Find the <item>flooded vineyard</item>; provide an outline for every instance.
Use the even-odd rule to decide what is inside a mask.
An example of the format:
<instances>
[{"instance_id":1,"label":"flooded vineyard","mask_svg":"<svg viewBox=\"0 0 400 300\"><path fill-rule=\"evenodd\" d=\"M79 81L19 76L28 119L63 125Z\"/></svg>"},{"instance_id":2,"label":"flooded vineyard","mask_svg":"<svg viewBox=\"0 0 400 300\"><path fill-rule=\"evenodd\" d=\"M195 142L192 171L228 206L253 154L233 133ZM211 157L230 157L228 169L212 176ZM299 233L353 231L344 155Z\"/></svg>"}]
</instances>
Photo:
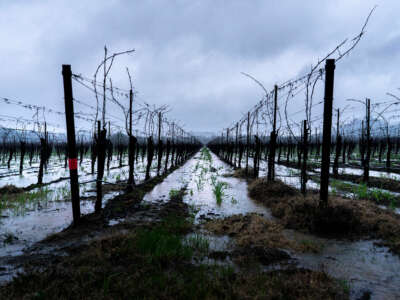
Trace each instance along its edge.
<instances>
[{"instance_id":1,"label":"flooded vineyard","mask_svg":"<svg viewBox=\"0 0 400 300\"><path fill-rule=\"evenodd\" d=\"M86 224L86 229L81 231L70 226L73 221L69 189L68 170L64 168L64 161L55 155L49 161L42 186L36 187L34 182L37 178L37 162L27 165L21 175L4 176L0 179L3 192L1 228L2 245L0 254L1 272L0 280L3 284L9 282L13 277L29 268L36 268L42 265L44 260L55 263L80 247L88 248L99 242L109 240L148 224L158 224L168 218L177 218L182 213L188 221L190 229L183 230L182 239L202 248L192 258L195 265L223 268L232 268L232 272L249 272L249 266L267 274L274 272L287 272L297 278L300 271L319 272L333 278L331 284L354 299L369 294L382 299L389 299L398 293L400 284L398 274L400 259L395 249L385 244L384 237L366 234L346 236L343 232L336 235L326 235L301 225L293 226L278 213L275 207L260 201L263 195L252 196L253 184L258 181L253 175L254 155L248 157L248 176L245 169L236 168L228 162L223 161L224 154L220 152L213 153L205 146L198 151L193 151L178 167L166 162L166 156L162 157L161 164L166 167L161 178L153 183L141 196L141 201L135 200L125 212L118 207L129 199L124 183L127 179L127 153L122 155L122 163L117 155L111 158L109 170L105 172L102 221L90 218L86 222L92 222L96 226ZM90 172L90 157L85 156L80 165L80 176L81 214L94 216L96 195L95 175ZM284 195L276 195L283 203L291 198L299 197L300 179L299 170L284 163L275 165L276 176ZM330 185L331 196L340 196L349 201L368 201L384 214L397 219L398 209L375 204L375 200L359 198L354 192L334 191L335 185ZM140 190L145 183L146 159L140 154L136 163L135 180ZM268 169L267 162L260 158L258 178L266 178ZM319 189L319 182L311 179L306 183L310 194ZM344 167L340 174L360 174L356 168ZM397 173L387 175L383 172L375 171L376 177L394 178ZM311 177L318 176L318 167L306 173ZM157 167L151 167L151 176L156 179ZM3 166L3 174L8 168ZM114 200L117 206L111 205Z\"/></svg>"},{"instance_id":2,"label":"flooded vineyard","mask_svg":"<svg viewBox=\"0 0 400 300\"><path fill-rule=\"evenodd\" d=\"M205 1L162 2L118 1L89 3L59 0L43 3L39 1L2 4L3 31L0 106L0 299L282 299L383 300L400 299L400 97L397 74L399 33L395 23L400 6L395 0L355 3L342 0L332 3L321 1L285 2Z\"/></svg>"}]
</instances>

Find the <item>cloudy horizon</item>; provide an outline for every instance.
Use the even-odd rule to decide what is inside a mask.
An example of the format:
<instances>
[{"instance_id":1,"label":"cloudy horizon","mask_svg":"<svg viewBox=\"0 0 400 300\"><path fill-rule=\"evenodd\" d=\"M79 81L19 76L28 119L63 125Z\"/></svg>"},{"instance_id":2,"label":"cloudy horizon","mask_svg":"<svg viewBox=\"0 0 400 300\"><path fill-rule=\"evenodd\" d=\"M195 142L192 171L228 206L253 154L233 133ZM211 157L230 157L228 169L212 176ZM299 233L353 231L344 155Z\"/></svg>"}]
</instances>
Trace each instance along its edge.
<instances>
[{"instance_id":1,"label":"cloudy horizon","mask_svg":"<svg viewBox=\"0 0 400 300\"><path fill-rule=\"evenodd\" d=\"M216 132L236 121L264 96L262 90L240 72L252 74L268 88L307 72L313 64L346 38L351 38L358 34L370 10L377 5L366 30L366 34L354 50L337 65L335 81L335 106L343 106L347 98L387 100L386 92L395 92L400 86L397 80L400 62L400 21L396 14L400 8L399 1L341 1L278 2L254 1L118 1L99 2L95 1L5 1L0 4L2 46L1 51L0 96L60 111L64 111L61 71L61 64L71 64L74 73L91 77L104 54L104 44L108 47L110 53L135 48L135 53L117 59L111 73L115 85L128 90L129 86L125 68L129 66L138 100L156 105L168 105L171 109L168 116L181 122L188 131ZM2 115L31 119L33 112L1 103ZM82 87L74 84L75 98L93 103L94 99L81 92ZM59 116L47 115L47 122L64 126L65 121ZM302 103L296 102L291 109L302 109ZM115 115L119 113L115 107L109 110Z\"/></svg>"}]
</instances>

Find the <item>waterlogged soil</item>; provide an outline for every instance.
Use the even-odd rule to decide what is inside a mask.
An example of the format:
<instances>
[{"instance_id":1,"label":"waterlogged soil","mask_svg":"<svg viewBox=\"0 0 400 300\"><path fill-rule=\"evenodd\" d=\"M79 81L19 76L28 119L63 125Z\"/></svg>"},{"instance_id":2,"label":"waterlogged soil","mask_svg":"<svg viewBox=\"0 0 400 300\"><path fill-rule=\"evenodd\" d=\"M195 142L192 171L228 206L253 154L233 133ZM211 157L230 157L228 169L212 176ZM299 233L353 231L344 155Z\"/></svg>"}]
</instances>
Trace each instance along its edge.
<instances>
[{"instance_id":1,"label":"waterlogged soil","mask_svg":"<svg viewBox=\"0 0 400 300\"><path fill-rule=\"evenodd\" d=\"M21 261L25 260L17 257L26 256L27 252L31 251L31 247L36 243L55 233L59 232L67 228L72 223L72 209L69 190L68 169L64 169L64 164L56 159L52 159L47 170L44 175L44 186L36 187L25 191L27 186L34 184L37 180L37 162L32 164L31 168L24 170L23 176L0 177L0 185L4 189L11 187L11 193L0 195L2 202L6 199L12 203L12 207L4 208L0 211L0 282L7 281L20 269ZM96 174L90 174L90 159L85 159L79 168L80 196L81 200L80 204L81 214L85 215L93 213L96 198L95 185ZM105 171L103 191L103 207L107 204L109 200L120 194L125 188L123 181L127 179L128 173L128 167L119 168L119 162L114 157L109 171ZM145 176L145 162L139 160L136 166L135 180L139 183L143 181ZM46 252L50 252L59 245L52 245L52 247L46 247ZM27 201L28 194L40 194ZM10 171L4 167L0 170L5 174ZM153 168L150 174L155 177L157 171ZM45 184L51 180L55 183Z\"/></svg>"},{"instance_id":2,"label":"waterlogged soil","mask_svg":"<svg viewBox=\"0 0 400 300\"><path fill-rule=\"evenodd\" d=\"M400 193L400 185L398 181L400 180L400 174L391 172L374 170L370 170L369 173L370 178L368 186L372 188L377 188L383 191L388 192L396 196ZM362 183L362 177L364 170L360 168L348 167L344 165L344 166L339 167L338 172L339 174L336 179L341 180L352 182L357 184ZM313 164L309 164L308 173L311 176L315 176L320 174L320 168L318 167L314 168ZM299 168L297 163L293 162L285 163L287 162L281 162L280 166L292 166L299 174ZM330 166L330 173L333 177L333 170Z\"/></svg>"},{"instance_id":3,"label":"waterlogged soil","mask_svg":"<svg viewBox=\"0 0 400 300\"><path fill-rule=\"evenodd\" d=\"M48 234L42 234L37 240L36 235L28 244L35 244L26 252L16 248L15 253L25 252L25 258L36 257L37 263L48 258L49 253L58 257L55 261L62 260L63 255L72 255L81 249L77 246L86 245L95 239L100 240L116 234L125 233L139 226L153 227L154 222L159 222L170 214L189 214L194 220L194 232L185 233L187 237L196 237L200 235L208 240L209 252L205 259L191 262L195 264L206 262L210 265L232 265L236 271L250 266L262 271L279 273L267 273L270 279L276 275L284 290L299 284L296 289L303 292L301 286L329 290L325 284L331 280L326 274L337 279L335 284L329 286L330 290L334 285L337 290L342 289L341 297L346 298L346 291L350 290L350 299L358 299L363 296L371 295L372 299L395 299L400 296L399 257L394 255L385 247L375 246L380 241L350 241L317 237L313 235L283 228L266 207L248 196L246 180L227 176L235 171L211 152L210 158L201 151L182 166L167 176L145 194L141 203L129 202L129 209L121 212L110 204L106 210L112 211L107 219L106 230L90 234L88 229L83 237L76 236L74 243L62 236L43 244L33 242L43 238ZM277 165L276 175L288 184L298 188L297 170ZM52 232L61 230L65 221L59 221L61 208L54 216L57 220L49 219L47 223L54 224L60 223L59 227L53 226ZM6 274L1 279L9 279L22 265L21 260L18 264L13 264L13 271ZM170 200L181 191L186 191L181 195L182 205ZM238 277L242 283L255 276L248 272L244 277L238 273ZM0 258L0 266L6 270L8 261ZM262 163L260 167L261 174L266 173L266 164ZM310 182L310 188L319 187L317 183ZM217 197L217 187L221 187L222 193ZM14 252L9 247L8 258L12 256ZM50 212L42 214L42 218L48 217ZM69 212L67 203L61 203ZM38 209L37 222L41 224ZM312 299L322 299L320 294ZM33 219L25 224L34 224ZM88 212L94 208L88 206ZM252 288L258 289L257 285Z\"/></svg>"},{"instance_id":4,"label":"waterlogged soil","mask_svg":"<svg viewBox=\"0 0 400 300\"><path fill-rule=\"evenodd\" d=\"M39 162L35 159L31 167L26 160L24 165L24 169L21 175L19 173L19 160L13 160L9 170L6 166L0 166L0 188L10 185L21 188L26 188L37 183L38 178ZM53 156L48 163L48 167L44 170L43 179L43 183L47 183L59 180L67 181L69 178L69 170L65 167L64 160ZM110 167L108 171L106 166L105 176L104 181L115 182L118 175L118 180L127 180L128 174L127 157L123 157L122 166L120 168L120 163L117 156L114 156L110 162ZM97 175L96 174L97 167L95 164L95 173L91 175L91 160L88 156L83 158L82 163L78 163L78 173L80 182L95 180ZM135 164L135 179L139 182L143 180L144 178L145 167L147 162L146 157L143 161L140 157ZM153 176L155 173L154 162L151 171Z\"/></svg>"},{"instance_id":5,"label":"waterlogged soil","mask_svg":"<svg viewBox=\"0 0 400 300\"><path fill-rule=\"evenodd\" d=\"M400 281L398 270L400 270L400 261L399 257L390 252L387 247L377 246L380 241L372 240L364 240L354 241L324 238L288 229L281 229L269 210L250 198L247 193L247 180L225 176L234 174L233 169L211 153L211 162L203 159L200 153L173 174L162 183L157 186L152 192L145 196L145 200L150 202L167 201L170 189L178 189L185 183L188 187L188 192L184 199L196 212L195 218L197 223L206 223L204 227L200 226L200 232L206 235L211 242L212 247L212 262L222 261L240 264L244 257L256 257L258 262L268 261L265 270L287 269L294 266L308 268L315 271L323 271L339 280L345 289L349 289L351 299L356 299L371 294L372 299L395 299L400 296ZM276 165L276 176L287 184L299 189L300 183L297 169ZM252 227L242 220L248 218L261 218L274 229L270 232L247 230ZM213 183L220 180L228 183L222 201L219 205L213 192ZM312 189L319 189L319 184L309 179L307 188ZM266 175L266 162L262 161L260 165L260 176ZM261 248L253 247L265 238ZM229 226L233 219L238 221L233 222L234 226ZM245 258L245 264L250 262ZM210 178L215 175L217 179ZM272 258L270 262L266 257Z\"/></svg>"},{"instance_id":6,"label":"waterlogged soil","mask_svg":"<svg viewBox=\"0 0 400 300\"><path fill-rule=\"evenodd\" d=\"M383 208L393 211L398 214L400 213L400 193L396 192L399 188L399 184L396 180L399 175L394 173L389 173L377 171L370 171L371 184L367 187L367 191L370 195L377 191L386 195L387 197L390 196L390 199L385 199L365 198L377 203ZM352 187L357 190L358 185L361 181L361 175L364 171L360 169L344 168L339 168L339 178L334 180L342 182L350 187L346 189L344 189L339 186L329 186L329 192L339 195L343 197L353 199L358 197L358 194L354 192ZM285 162L275 166L276 177L285 183L298 189L300 189L301 184L300 180L300 171L297 167L297 163L291 162L288 164ZM319 177L320 168L314 168L311 166L307 172L308 177L307 186L307 190L319 190ZM266 176L267 172L266 161L260 161L260 177ZM331 174L331 180L334 179ZM288 165L293 166L294 167L288 167ZM330 171L332 172L332 167Z\"/></svg>"},{"instance_id":7,"label":"waterlogged soil","mask_svg":"<svg viewBox=\"0 0 400 300\"><path fill-rule=\"evenodd\" d=\"M249 198L247 194L247 185L246 181L231 177L223 176L233 171L228 165L223 162L214 154L210 152L211 157L210 161L203 159L201 153L196 154L193 158L169 176L151 192L144 197L144 202L164 202L169 200L169 194L171 190L179 190L183 185L187 185L187 191L183 201L189 205L196 211L195 222L198 223L203 220L209 220L217 216L220 217L229 216L234 214L257 213L265 216L271 219L271 214L264 206ZM217 201L214 193L215 187L219 182L223 183L223 193L220 204Z\"/></svg>"},{"instance_id":8,"label":"waterlogged soil","mask_svg":"<svg viewBox=\"0 0 400 300\"><path fill-rule=\"evenodd\" d=\"M323 270L332 276L343 279L350 289L351 293L351 298L358 299L364 293L371 293L371 299L398 299L400 296L400 280L399 276L400 258L394 255L385 247L378 247L375 240L370 240L350 241L334 239L329 239L318 237L308 234L301 233L297 231L287 230L285 233L287 237L299 242L300 243L319 245L321 250L317 253L309 252L299 252L291 253L292 257L297 260L299 267L315 270Z\"/></svg>"}]
</instances>

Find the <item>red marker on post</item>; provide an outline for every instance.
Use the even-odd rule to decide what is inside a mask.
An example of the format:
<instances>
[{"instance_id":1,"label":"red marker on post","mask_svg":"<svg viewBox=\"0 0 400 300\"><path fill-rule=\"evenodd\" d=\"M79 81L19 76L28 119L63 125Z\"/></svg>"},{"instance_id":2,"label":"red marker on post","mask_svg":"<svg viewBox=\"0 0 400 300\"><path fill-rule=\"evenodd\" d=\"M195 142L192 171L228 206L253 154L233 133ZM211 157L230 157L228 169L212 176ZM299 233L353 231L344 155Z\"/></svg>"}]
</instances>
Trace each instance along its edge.
<instances>
[{"instance_id":1,"label":"red marker on post","mask_svg":"<svg viewBox=\"0 0 400 300\"><path fill-rule=\"evenodd\" d=\"M77 170L78 162L77 158L69 158L69 170Z\"/></svg>"},{"instance_id":2,"label":"red marker on post","mask_svg":"<svg viewBox=\"0 0 400 300\"><path fill-rule=\"evenodd\" d=\"M73 222L75 226L79 223L80 217L80 209L79 188L77 164L77 157L75 132L74 115L73 103L72 82L72 73L70 65L62 65L62 71L64 87L65 112L67 135L67 153L69 160L70 183L71 187L71 194L73 218Z\"/></svg>"}]
</instances>

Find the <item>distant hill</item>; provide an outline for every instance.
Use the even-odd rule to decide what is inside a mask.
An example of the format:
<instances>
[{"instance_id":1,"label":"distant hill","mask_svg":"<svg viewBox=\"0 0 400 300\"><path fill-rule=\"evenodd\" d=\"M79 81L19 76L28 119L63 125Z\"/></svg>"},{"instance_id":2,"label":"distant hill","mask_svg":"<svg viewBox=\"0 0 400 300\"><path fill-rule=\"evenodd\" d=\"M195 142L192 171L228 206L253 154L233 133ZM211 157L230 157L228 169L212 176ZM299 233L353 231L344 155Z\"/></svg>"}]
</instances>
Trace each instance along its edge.
<instances>
[{"instance_id":1,"label":"distant hill","mask_svg":"<svg viewBox=\"0 0 400 300\"><path fill-rule=\"evenodd\" d=\"M189 133L198 139L201 143L206 144L210 141L216 137L216 135L214 132L200 131L193 131Z\"/></svg>"}]
</instances>

